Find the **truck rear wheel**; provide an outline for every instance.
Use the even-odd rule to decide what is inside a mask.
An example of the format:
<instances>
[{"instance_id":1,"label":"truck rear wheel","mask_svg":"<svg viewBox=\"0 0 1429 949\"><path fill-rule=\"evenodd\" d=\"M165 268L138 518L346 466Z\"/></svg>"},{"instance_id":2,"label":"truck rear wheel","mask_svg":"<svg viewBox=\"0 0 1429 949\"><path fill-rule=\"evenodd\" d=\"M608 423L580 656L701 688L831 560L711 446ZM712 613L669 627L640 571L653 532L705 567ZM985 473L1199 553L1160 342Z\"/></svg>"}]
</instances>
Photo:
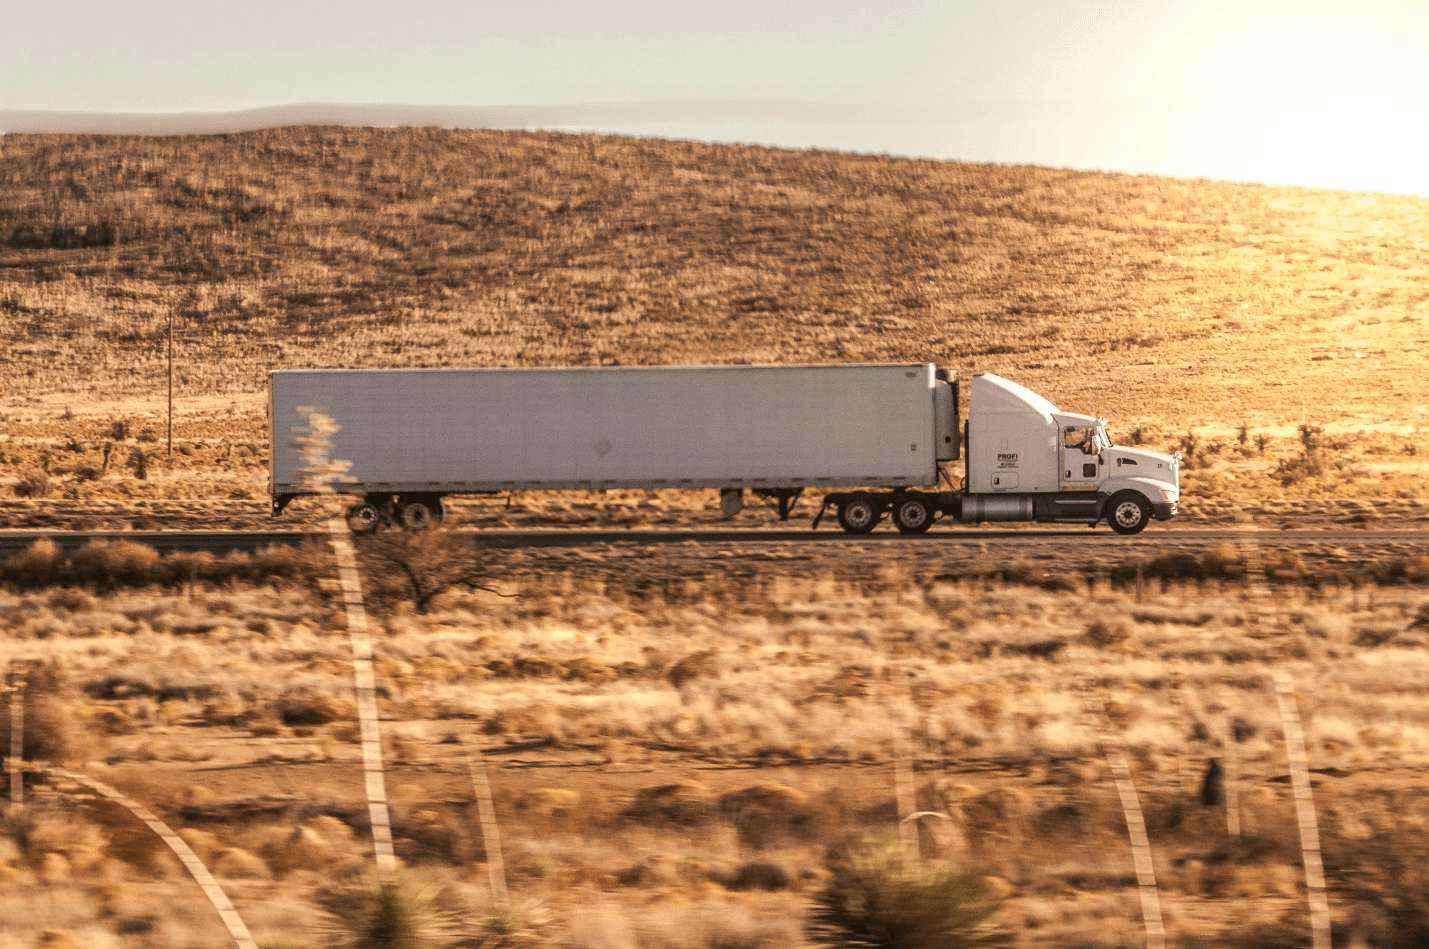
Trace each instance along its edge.
<instances>
[{"instance_id":1,"label":"truck rear wheel","mask_svg":"<svg viewBox=\"0 0 1429 949\"><path fill-rule=\"evenodd\" d=\"M442 520L443 516L440 496L419 496L400 499L397 511L402 526L410 530L423 530Z\"/></svg>"},{"instance_id":2,"label":"truck rear wheel","mask_svg":"<svg viewBox=\"0 0 1429 949\"><path fill-rule=\"evenodd\" d=\"M933 512L926 499L913 495L894 501L893 518L897 531L907 534L921 534L927 532L933 522Z\"/></svg>"},{"instance_id":3,"label":"truck rear wheel","mask_svg":"<svg viewBox=\"0 0 1429 949\"><path fill-rule=\"evenodd\" d=\"M362 503L349 508L346 514L347 526L352 533L359 534L372 534L377 530L380 520L380 514L376 506L370 503Z\"/></svg>"},{"instance_id":4,"label":"truck rear wheel","mask_svg":"<svg viewBox=\"0 0 1429 949\"><path fill-rule=\"evenodd\" d=\"M844 531L851 534L868 534L874 529L881 517L881 513L869 497L862 495L856 495L841 503L838 509L838 520Z\"/></svg>"},{"instance_id":5,"label":"truck rear wheel","mask_svg":"<svg viewBox=\"0 0 1429 949\"><path fill-rule=\"evenodd\" d=\"M1122 535L1133 535L1141 532L1149 522L1151 513L1149 503L1139 493L1128 490L1114 495L1106 504L1106 515L1108 523L1115 532Z\"/></svg>"}]
</instances>

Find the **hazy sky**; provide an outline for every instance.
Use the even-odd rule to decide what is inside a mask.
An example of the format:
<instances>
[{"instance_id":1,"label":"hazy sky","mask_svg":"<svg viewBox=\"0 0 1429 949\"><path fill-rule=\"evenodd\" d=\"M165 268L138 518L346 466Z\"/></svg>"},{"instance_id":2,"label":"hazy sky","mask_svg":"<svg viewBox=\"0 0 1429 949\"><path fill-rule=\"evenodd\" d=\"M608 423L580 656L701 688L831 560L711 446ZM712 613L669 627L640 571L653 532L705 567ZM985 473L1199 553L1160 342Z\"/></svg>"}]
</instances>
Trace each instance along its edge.
<instances>
[{"instance_id":1,"label":"hazy sky","mask_svg":"<svg viewBox=\"0 0 1429 949\"><path fill-rule=\"evenodd\" d=\"M563 128L596 128L626 133L1270 182L1429 195L1429 0L1292 0L999 0L924 2L729 0L723 2L544 0L505 3L342 0L250 0L244 3L0 0L0 110L29 109L146 112L222 111L305 102L582 107Z\"/></svg>"}]
</instances>

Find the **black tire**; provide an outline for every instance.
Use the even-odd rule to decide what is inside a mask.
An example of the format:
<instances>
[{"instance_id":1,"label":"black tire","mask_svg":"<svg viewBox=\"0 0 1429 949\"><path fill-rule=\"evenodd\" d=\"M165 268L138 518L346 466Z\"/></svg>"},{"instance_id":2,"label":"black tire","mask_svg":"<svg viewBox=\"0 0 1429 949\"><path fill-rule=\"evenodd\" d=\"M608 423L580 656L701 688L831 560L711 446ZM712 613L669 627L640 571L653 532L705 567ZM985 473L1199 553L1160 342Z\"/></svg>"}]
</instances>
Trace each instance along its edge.
<instances>
[{"instance_id":1,"label":"black tire","mask_svg":"<svg viewBox=\"0 0 1429 949\"><path fill-rule=\"evenodd\" d=\"M881 518L881 512L872 499L864 495L855 495L840 504L838 510L838 520L844 532L852 534L867 534L873 531Z\"/></svg>"},{"instance_id":2,"label":"black tire","mask_svg":"<svg viewBox=\"0 0 1429 949\"><path fill-rule=\"evenodd\" d=\"M424 530L443 519L443 511L440 496L414 496L400 499L397 508L397 518L400 525L409 530Z\"/></svg>"},{"instance_id":3,"label":"black tire","mask_svg":"<svg viewBox=\"0 0 1429 949\"><path fill-rule=\"evenodd\" d=\"M1116 533L1129 536L1140 533L1147 525L1151 518L1151 509L1147 500L1136 491L1126 490L1115 495L1106 503L1105 514L1108 524Z\"/></svg>"},{"instance_id":4,"label":"black tire","mask_svg":"<svg viewBox=\"0 0 1429 949\"><path fill-rule=\"evenodd\" d=\"M349 530L355 534L371 534L377 531L381 518L380 512L376 506L370 503L362 503L349 508L346 514L346 520Z\"/></svg>"},{"instance_id":5,"label":"black tire","mask_svg":"<svg viewBox=\"0 0 1429 949\"><path fill-rule=\"evenodd\" d=\"M917 495L910 495L893 502L893 520L898 531L905 534L922 534L928 531L934 521L934 511L926 499Z\"/></svg>"}]
</instances>

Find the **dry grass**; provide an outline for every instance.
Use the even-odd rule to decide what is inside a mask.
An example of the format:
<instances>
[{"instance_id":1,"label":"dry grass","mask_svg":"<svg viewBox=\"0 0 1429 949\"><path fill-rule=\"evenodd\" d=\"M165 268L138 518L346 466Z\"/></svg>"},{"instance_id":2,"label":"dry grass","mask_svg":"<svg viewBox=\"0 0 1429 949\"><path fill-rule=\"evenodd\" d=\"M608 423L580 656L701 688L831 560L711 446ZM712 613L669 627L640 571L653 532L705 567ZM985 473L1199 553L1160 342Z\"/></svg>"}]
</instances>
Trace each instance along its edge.
<instances>
[{"instance_id":1,"label":"dry grass","mask_svg":"<svg viewBox=\"0 0 1429 949\"><path fill-rule=\"evenodd\" d=\"M254 500L247 517L261 517L266 449L261 391L268 369L310 366L555 365L920 360L1011 375L1067 407L1105 414L1123 439L1190 449L1187 498L1422 498L1425 451L1420 379L1429 295L1419 244L1425 200L1086 173L582 135L424 130L286 129L229 136L166 138L6 136L0 148L0 305L5 359L22 370L0 379L0 477L21 498L78 507L98 501ZM162 451L163 335L168 312L177 317L179 348L177 454ZM1315 466L1297 465L1300 426L1323 429L1326 451Z\"/></svg>"},{"instance_id":2,"label":"dry grass","mask_svg":"<svg viewBox=\"0 0 1429 949\"><path fill-rule=\"evenodd\" d=\"M378 615L376 667L399 857L450 889L464 927L490 926L484 856L459 736L483 731L523 940L538 946L800 946L808 901L828 886L827 847L892 830L894 722L913 734L918 807L952 817L921 826L923 853L972 870L1002 907L991 919L1019 945L1122 945L1138 941L1133 877L1119 803L1083 711L1082 686L1092 689L1132 756L1172 935L1180 945L1267 944L1304 934L1297 837L1268 671L1288 667L1298 679L1337 925L1387 947L1416 944L1418 821L1428 802L1418 779L1429 759L1429 694L1418 688L1426 631L1423 587L1278 583L1279 627L1263 627L1226 550L1201 557L1227 574L1111 587L1107 570L1070 590L952 571L946 557L877 568L874 556L780 563L756 553L691 551L655 564L637 548L574 559L555 552L510 553L501 593L449 591L424 614L397 605ZM300 921L300 930L263 929L264 938L316 939L318 890L364 863L366 827L345 629L324 591L200 582L190 594L120 588L103 595L72 588L0 594L5 660L47 659L34 700L60 701L93 769L165 815L227 882L244 913ZM180 913L182 876L143 830L73 790L54 784L25 849L0 853L0 868L24 894L85 892L122 883L146 909L156 939L203 944L201 912ZM1235 747L1245 835L1229 840L1222 805L1203 803L1203 775ZM110 934L134 912L106 915L93 894L41 927Z\"/></svg>"}]
</instances>

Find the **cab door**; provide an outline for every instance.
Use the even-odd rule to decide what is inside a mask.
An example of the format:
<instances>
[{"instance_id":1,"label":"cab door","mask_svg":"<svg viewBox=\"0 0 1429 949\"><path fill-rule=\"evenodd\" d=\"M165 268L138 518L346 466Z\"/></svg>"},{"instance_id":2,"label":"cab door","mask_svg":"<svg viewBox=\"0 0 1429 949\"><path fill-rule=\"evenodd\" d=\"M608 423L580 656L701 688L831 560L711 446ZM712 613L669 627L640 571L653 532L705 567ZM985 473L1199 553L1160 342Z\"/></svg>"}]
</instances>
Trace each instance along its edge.
<instances>
[{"instance_id":1,"label":"cab door","mask_svg":"<svg viewBox=\"0 0 1429 949\"><path fill-rule=\"evenodd\" d=\"M1061 491L1095 491L1103 478L1104 455L1101 451L1095 427L1063 426L1059 452L1060 458L1059 487Z\"/></svg>"}]
</instances>

